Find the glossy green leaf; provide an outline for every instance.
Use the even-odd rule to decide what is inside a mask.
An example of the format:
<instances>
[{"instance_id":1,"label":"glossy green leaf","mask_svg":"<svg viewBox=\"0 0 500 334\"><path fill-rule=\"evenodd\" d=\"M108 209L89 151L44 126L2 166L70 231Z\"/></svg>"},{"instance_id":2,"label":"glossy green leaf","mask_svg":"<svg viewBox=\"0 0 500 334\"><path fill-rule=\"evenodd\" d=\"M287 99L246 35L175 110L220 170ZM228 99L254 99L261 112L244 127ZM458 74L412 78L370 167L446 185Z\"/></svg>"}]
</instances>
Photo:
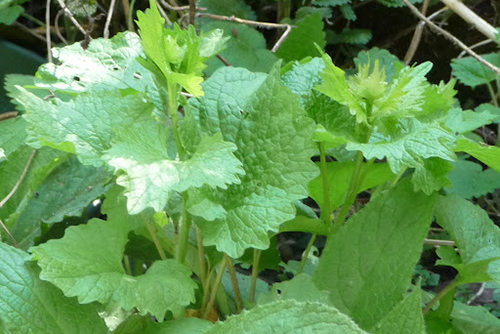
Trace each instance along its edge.
<instances>
[{"instance_id":1,"label":"glossy green leaf","mask_svg":"<svg viewBox=\"0 0 500 334\"><path fill-rule=\"evenodd\" d=\"M257 306L250 310L245 310L240 314L229 317L226 321L218 323L205 333L207 334L228 333L266 333L287 334L293 332L299 334L311 333L312 332L322 334L356 334L366 333L357 326L353 321L333 307L318 303L304 302L298 302L291 300L284 300Z\"/></svg>"},{"instance_id":2,"label":"glossy green leaf","mask_svg":"<svg viewBox=\"0 0 500 334\"><path fill-rule=\"evenodd\" d=\"M195 118L200 120L201 130L210 135L221 131L225 140L234 142L238 148L234 154L242 163L246 174L242 176L240 185L233 184L225 190L203 188L200 192L189 195L194 204L206 199L212 202L214 206L225 211L225 217L209 221L213 216L195 218L197 225L202 229L205 245L215 245L219 251L223 251L235 258L241 256L245 248L265 249L269 246L268 231L277 231L280 224L295 217L293 202L307 196L307 182L317 175L317 169L309 159L314 152L312 140L313 124L311 120L305 117L304 112L298 105L298 98L282 85L276 72L270 74L263 83L261 75L255 75L243 69L225 68L215 73L203 86L207 96L193 104Z\"/></svg>"},{"instance_id":3,"label":"glossy green leaf","mask_svg":"<svg viewBox=\"0 0 500 334\"><path fill-rule=\"evenodd\" d=\"M145 274L138 276L130 276L125 274L122 264L122 258L130 226L122 221L104 221L97 219L92 219L88 224L70 227L66 231L65 236L61 239L51 240L46 243L31 249L42 270L40 277L52 283L62 290L69 297L77 296L79 302L84 304L96 301L103 303L114 302L126 310L137 308L142 315L149 313L162 322L167 310L171 310L176 315L180 314L183 308L194 301L194 291L196 284L190 279L191 271L174 260L156 261Z\"/></svg>"},{"instance_id":4,"label":"glossy green leaf","mask_svg":"<svg viewBox=\"0 0 500 334\"><path fill-rule=\"evenodd\" d=\"M108 332L103 320L98 315L98 308L97 304L81 305L73 298L66 298L62 292L51 284L41 280L38 276L40 271L34 263L30 262L30 255L0 242L0 319L3 324L3 329L8 333L66 334L71 333L84 333L89 332L97 334L104 334Z\"/></svg>"},{"instance_id":5,"label":"glossy green leaf","mask_svg":"<svg viewBox=\"0 0 500 334\"><path fill-rule=\"evenodd\" d=\"M330 236L322 255L314 280L319 289L323 289L331 292L331 301L339 310L352 317L363 328L369 330L374 326L401 301L406 291L416 264L420 256L422 245L432 219L432 212L436 196L427 196L421 192L415 193L408 181L403 183L376 197L362 210L348 220L346 224L334 235ZM408 207L412 207L412 214L408 216Z\"/></svg>"}]
</instances>

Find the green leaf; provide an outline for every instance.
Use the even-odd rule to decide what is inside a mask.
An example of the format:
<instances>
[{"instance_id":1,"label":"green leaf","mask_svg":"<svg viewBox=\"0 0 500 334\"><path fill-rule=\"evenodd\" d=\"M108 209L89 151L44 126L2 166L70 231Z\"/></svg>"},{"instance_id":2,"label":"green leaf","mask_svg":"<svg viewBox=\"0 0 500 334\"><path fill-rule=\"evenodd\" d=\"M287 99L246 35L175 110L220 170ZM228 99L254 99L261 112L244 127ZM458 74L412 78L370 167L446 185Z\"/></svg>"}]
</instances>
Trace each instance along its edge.
<instances>
[{"instance_id":1,"label":"green leaf","mask_svg":"<svg viewBox=\"0 0 500 334\"><path fill-rule=\"evenodd\" d=\"M373 68L377 60L381 68L385 68L386 82L388 83L392 82L392 80L397 74L399 69L404 67L404 63L400 61L397 57L393 55L388 51L384 49L380 49L375 47L367 51L361 51L353 61L358 69L362 64L370 64L370 67Z\"/></svg>"},{"instance_id":2,"label":"green leaf","mask_svg":"<svg viewBox=\"0 0 500 334\"><path fill-rule=\"evenodd\" d=\"M244 19L251 20L256 20L256 15L249 5L246 4L244 0L200 0L196 6L207 8L207 12L213 14L218 15L233 16ZM203 20L203 18L199 18L198 20Z\"/></svg>"},{"instance_id":3,"label":"green leaf","mask_svg":"<svg viewBox=\"0 0 500 334\"><path fill-rule=\"evenodd\" d=\"M469 139L462 137L457 140L457 144L453 151L458 152L465 152L471 155L485 164L497 171L500 172L500 148L495 146L490 146L483 143L477 143Z\"/></svg>"},{"instance_id":4,"label":"green leaf","mask_svg":"<svg viewBox=\"0 0 500 334\"><path fill-rule=\"evenodd\" d=\"M298 98L282 85L276 70L263 81L261 75L251 73L246 70L227 67L219 70L203 85L207 97L192 103L194 117L200 120L201 130L209 135L221 132L225 140L234 142L239 149L233 154L242 162L246 174L241 177L241 184L232 184L225 190L203 188L199 193L189 194L194 204L206 198L226 211L225 217L209 221L213 217L195 217L195 221L202 231L205 245L215 245L219 251L227 252L233 259L241 256L245 248L265 249L269 246L268 231L276 232L281 224L295 217L294 201L307 197L307 183L317 175L317 169L310 160L315 151L311 138L314 127L313 121L305 117L304 112L299 106Z\"/></svg>"},{"instance_id":5,"label":"green leaf","mask_svg":"<svg viewBox=\"0 0 500 334\"><path fill-rule=\"evenodd\" d=\"M471 199L474 197L478 198L494 191L500 187L500 173L493 169L489 168L483 171L483 169L480 164L465 160L461 159L455 162L455 168L448 174L448 178L452 181L453 186L447 189L447 193L455 193L467 199Z\"/></svg>"},{"instance_id":6,"label":"green leaf","mask_svg":"<svg viewBox=\"0 0 500 334\"><path fill-rule=\"evenodd\" d=\"M484 103L475 108L475 112L478 113L482 114L483 113L488 113L494 116L494 122L497 123L500 121L500 108L498 107L496 107L488 103Z\"/></svg>"},{"instance_id":7,"label":"green leaf","mask_svg":"<svg viewBox=\"0 0 500 334\"><path fill-rule=\"evenodd\" d=\"M90 332L96 334L108 332L103 320L98 315L98 308L97 304L79 305L75 299L65 297L62 292L51 284L38 279L39 270L34 263L30 262L30 256L26 253L0 242L0 320L3 324L2 333L26 333L49 334L84 333Z\"/></svg>"},{"instance_id":8,"label":"green leaf","mask_svg":"<svg viewBox=\"0 0 500 334\"><path fill-rule=\"evenodd\" d=\"M348 107L351 114L356 116L356 121L359 123L366 121L366 114L364 109L351 91L346 80L344 71L334 65L330 57L327 54L323 55L323 60L325 64L325 69L321 76L324 82L318 86L315 87L315 89L331 98L339 103Z\"/></svg>"},{"instance_id":9,"label":"green leaf","mask_svg":"<svg viewBox=\"0 0 500 334\"><path fill-rule=\"evenodd\" d=\"M2 4L0 4L0 24L4 24L9 25L13 24L17 19L24 11L24 7L17 5L15 5L11 7L3 8Z\"/></svg>"},{"instance_id":10,"label":"green leaf","mask_svg":"<svg viewBox=\"0 0 500 334\"><path fill-rule=\"evenodd\" d=\"M140 93L113 91L97 92L91 91L78 95L75 99L65 102L57 99L53 101L46 101L30 93L19 86L14 98L27 110L25 118L29 124L28 131L29 136L27 140L34 147L48 146L64 151L77 154L80 161L84 164L88 164L98 167L103 165L101 158L102 153L109 148L113 133L120 128L126 128L134 124L147 120L152 121L153 105L144 101L144 95Z\"/></svg>"},{"instance_id":11,"label":"green leaf","mask_svg":"<svg viewBox=\"0 0 500 334\"><path fill-rule=\"evenodd\" d=\"M300 96L301 104L312 119L317 123L317 127L314 139L319 142L328 143L331 147L335 147L345 143L349 140L354 141L360 141L358 128L356 126L355 118L349 113L349 109L314 89L315 86L323 82L319 74L323 71L325 64L321 58L315 58L304 64L294 62L291 69L282 76L283 83L290 88L292 92Z\"/></svg>"},{"instance_id":12,"label":"green leaf","mask_svg":"<svg viewBox=\"0 0 500 334\"><path fill-rule=\"evenodd\" d=\"M295 60L300 60L309 56L317 56L318 54L317 48L324 50L326 44L322 18L320 12L316 12L296 22L297 27L292 30L287 38L276 52L277 56L283 59L287 62Z\"/></svg>"},{"instance_id":13,"label":"green leaf","mask_svg":"<svg viewBox=\"0 0 500 334\"><path fill-rule=\"evenodd\" d=\"M200 85L203 81L202 72L206 66L204 63L206 59L214 55L223 49L226 38L223 38L221 32L212 33L208 38L203 38L203 34L197 35L194 26L190 26L185 30L181 29L177 23L174 23L173 30L164 28L165 20L160 14L155 1L150 0L150 8L143 12L137 12L139 31L146 56L146 60L140 61L154 72L160 82L167 81L169 87L175 84L179 85L195 96L202 96L203 92Z\"/></svg>"},{"instance_id":14,"label":"green leaf","mask_svg":"<svg viewBox=\"0 0 500 334\"><path fill-rule=\"evenodd\" d=\"M388 314L384 316L371 332L374 334L380 334L401 333L406 332L414 334L418 333L422 334L426 334L424 320L422 314L421 289L418 287L412 291L410 295L406 297L391 310Z\"/></svg>"},{"instance_id":15,"label":"green leaf","mask_svg":"<svg viewBox=\"0 0 500 334\"><path fill-rule=\"evenodd\" d=\"M347 4L343 5L341 5L340 8L342 14L346 20L352 21L356 21L357 19L357 17L351 5Z\"/></svg>"},{"instance_id":16,"label":"green leaf","mask_svg":"<svg viewBox=\"0 0 500 334\"><path fill-rule=\"evenodd\" d=\"M465 58L453 59L451 63L452 70L452 74L462 83L473 88L477 86L491 82L497 78L497 74L482 64L472 57L463 57ZM489 53L491 54L481 55L481 57L496 66L500 66L500 53Z\"/></svg>"},{"instance_id":17,"label":"green leaf","mask_svg":"<svg viewBox=\"0 0 500 334\"><path fill-rule=\"evenodd\" d=\"M71 93L80 93L88 91L105 91L131 88L143 92L156 90L151 74L137 62L136 58L144 55L139 37L135 34L130 32L116 34L110 39L101 38L92 40L87 49L83 49L79 42L68 46L52 49L55 62L42 65L37 72L35 82L38 87Z\"/></svg>"},{"instance_id":18,"label":"green leaf","mask_svg":"<svg viewBox=\"0 0 500 334\"><path fill-rule=\"evenodd\" d=\"M322 220L305 217L305 216L298 215L293 219L288 221L281 225L279 231L280 233L285 232L303 232L316 234L323 235L328 235L328 228Z\"/></svg>"},{"instance_id":19,"label":"green leaf","mask_svg":"<svg viewBox=\"0 0 500 334\"><path fill-rule=\"evenodd\" d=\"M278 59L271 51L267 50L266 40L262 34L257 30L246 25L229 22L211 20L202 26L202 31L209 31L216 28L224 30L224 36L229 37L226 49L219 54L233 66L236 67L243 67L254 72L269 72L273 65ZM219 67L225 67L221 60L213 58L208 60L207 67L204 71L206 75L211 76Z\"/></svg>"},{"instance_id":20,"label":"green leaf","mask_svg":"<svg viewBox=\"0 0 500 334\"><path fill-rule=\"evenodd\" d=\"M185 306L194 301L194 291L196 284L190 279L191 271L186 267L173 260L155 261L144 275L136 276L125 275L122 263L122 258L130 226L122 221L104 221L97 219L92 219L88 224L70 227L66 231L65 236L61 239L51 240L46 243L31 249L42 270L40 277L52 283L62 290L67 297L77 296L79 302L84 304L96 301L103 303L115 302L126 310L137 308L142 315L149 313L157 318L161 323L167 310L173 311L174 315L179 315Z\"/></svg>"},{"instance_id":21,"label":"green leaf","mask_svg":"<svg viewBox=\"0 0 500 334\"><path fill-rule=\"evenodd\" d=\"M365 333L353 321L333 307L317 303L303 302L303 303L290 300L285 300L256 306L251 311L245 310L240 314L229 317L226 321L218 323L205 333L207 334L228 333L266 333L287 334L292 332L298 334L315 332L313 333L338 334Z\"/></svg>"},{"instance_id":22,"label":"green leaf","mask_svg":"<svg viewBox=\"0 0 500 334\"><path fill-rule=\"evenodd\" d=\"M349 187L355 166L355 162L329 162L327 165L327 171L326 176L328 180L329 189L330 209L333 211L340 207L344 202L347 195L347 191ZM363 191L384 183L391 180L395 177L387 163L382 163L372 164L364 163L361 168L361 173L365 176L361 185L356 191L357 194ZM321 208L324 208L324 197L322 176L320 176L309 183L310 196L316 201Z\"/></svg>"},{"instance_id":23,"label":"green leaf","mask_svg":"<svg viewBox=\"0 0 500 334\"><path fill-rule=\"evenodd\" d=\"M260 305L277 301L292 300L300 302L314 302L326 305L331 305L328 291L324 290L320 291L313 282L312 277L306 274L300 274L288 281L273 284L272 288L269 294L260 296L257 303Z\"/></svg>"},{"instance_id":24,"label":"green leaf","mask_svg":"<svg viewBox=\"0 0 500 334\"><path fill-rule=\"evenodd\" d=\"M32 197L24 208L20 211L15 220L11 218L7 221L10 227L10 231L22 248L26 249L34 244L34 237L40 233L40 222L49 223L54 223L62 221L65 216L80 216L83 210L92 201L105 193L111 184L111 173L104 168L97 168L90 166L82 166L74 156L54 169L48 176L37 190L36 195Z\"/></svg>"},{"instance_id":25,"label":"green leaf","mask_svg":"<svg viewBox=\"0 0 500 334\"><path fill-rule=\"evenodd\" d=\"M500 332L500 319L491 314L485 307L469 306L455 301L453 311L451 316L453 325L456 329L460 330L461 333L468 334L474 334L478 333L485 334L494 334Z\"/></svg>"},{"instance_id":26,"label":"green leaf","mask_svg":"<svg viewBox=\"0 0 500 334\"><path fill-rule=\"evenodd\" d=\"M401 301L406 291L422 249L422 245L432 219L432 212L436 196L428 196L420 192L415 193L408 182L404 182L371 200L365 208L350 218L342 228L328 239L315 275L314 280L319 289L323 289L331 292L331 301L339 310L350 316L363 328L370 330ZM412 214L408 215L409 206L412 210Z\"/></svg>"},{"instance_id":27,"label":"green leaf","mask_svg":"<svg viewBox=\"0 0 500 334\"><path fill-rule=\"evenodd\" d=\"M150 322L147 330L134 332L132 333L151 334L169 334L173 333L178 334L202 334L207 332L213 325L211 322L197 318L190 317L172 321L167 321L161 324L154 322ZM129 334L133 332L125 332L121 334Z\"/></svg>"},{"instance_id":28,"label":"green leaf","mask_svg":"<svg viewBox=\"0 0 500 334\"><path fill-rule=\"evenodd\" d=\"M340 33L336 33L333 31L328 30L326 34L326 38L327 44L346 44L363 45L368 43L372 39L372 34L370 30L366 29L354 29L344 28Z\"/></svg>"},{"instance_id":29,"label":"green leaf","mask_svg":"<svg viewBox=\"0 0 500 334\"><path fill-rule=\"evenodd\" d=\"M313 4L315 5L322 6L338 6L350 3L352 1L350 0L313 0Z\"/></svg>"},{"instance_id":30,"label":"green leaf","mask_svg":"<svg viewBox=\"0 0 500 334\"><path fill-rule=\"evenodd\" d=\"M439 196L435 210L436 220L450 235L455 241L460 251L461 264L454 260L451 261L448 255L440 264L450 265L456 268L459 272L459 283L478 282L493 280L500 283L500 233L499 229L489 218L485 211L457 195Z\"/></svg>"},{"instance_id":31,"label":"green leaf","mask_svg":"<svg viewBox=\"0 0 500 334\"><path fill-rule=\"evenodd\" d=\"M159 124L147 123L140 127L138 126L127 129L104 157L117 170L124 170L127 175L120 175L117 180L118 184L126 188L125 194L128 198L127 208L130 214L137 214L149 207L153 207L157 212L163 209L171 197L173 192L183 192L192 186L196 188L206 185L226 189L229 184L239 183L238 175L244 174L240 161L232 154L236 149L235 144L228 142L224 142L220 133L212 136L203 138L197 146L195 152L189 159L182 161L174 160L167 146L169 133L167 128Z\"/></svg>"},{"instance_id":32,"label":"green leaf","mask_svg":"<svg viewBox=\"0 0 500 334\"><path fill-rule=\"evenodd\" d=\"M495 117L487 111L479 112L474 112L470 110L463 110L459 108L455 108L450 111L448 118L445 123L447 127L451 129L454 133L459 134L467 133L485 125L491 124Z\"/></svg>"},{"instance_id":33,"label":"green leaf","mask_svg":"<svg viewBox=\"0 0 500 334\"><path fill-rule=\"evenodd\" d=\"M375 158L380 159L386 158L390 166L393 173L397 174L408 168L415 168L415 173L413 177L413 181L415 188L429 193L440 188L433 187L426 184L425 180L432 176L433 169L427 170L425 159L434 157L449 161L455 161L455 154L448 147L448 143L452 142L454 138L450 133L446 131L437 124L424 124L414 119L403 119L398 124L399 132L386 137L378 133L372 135L368 144L362 144L350 142L346 145L348 150L360 150L367 159ZM440 167L445 176L452 169Z\"/></svg>"}]
</instances>

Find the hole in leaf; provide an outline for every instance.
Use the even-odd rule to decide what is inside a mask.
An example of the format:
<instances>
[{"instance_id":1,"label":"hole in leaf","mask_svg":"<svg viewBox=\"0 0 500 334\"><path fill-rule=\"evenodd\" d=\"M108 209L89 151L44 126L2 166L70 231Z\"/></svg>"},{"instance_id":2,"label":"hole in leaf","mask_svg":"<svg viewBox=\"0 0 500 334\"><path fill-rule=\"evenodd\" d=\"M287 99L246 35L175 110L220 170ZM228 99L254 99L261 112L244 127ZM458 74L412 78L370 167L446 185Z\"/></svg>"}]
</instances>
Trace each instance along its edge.
<instances>
[{"instance_id":1,"label":"hole in leaf","mask_svg":"<svg viewBox=\"0 0 500 334\"><path fill-rule=\"evenodd\" d=\"M277 294L281 294L281 290L279 289L277 289Z\"/></svg>"},{"instance_id":2,"label":"hole in leaf","mask_svg":"<svg viewBox=\"0 0 500 334\"><path fill-rule=\"evenodd\" d=\"M114 68L113 66L113 70L116 71L120 70L120 68L115 66Z\"/></svg>"},{"instance_id":3,"label":"hole in leaf","mask_svg":"<svg viewBox=\"0 0 500 334\"><path fill-rule=\"evenodd\" d=\"M76 76L74 76L73 79L74 81L78 81L79 82L80 81L80 77Z\"/></svg>"}]
</instances>

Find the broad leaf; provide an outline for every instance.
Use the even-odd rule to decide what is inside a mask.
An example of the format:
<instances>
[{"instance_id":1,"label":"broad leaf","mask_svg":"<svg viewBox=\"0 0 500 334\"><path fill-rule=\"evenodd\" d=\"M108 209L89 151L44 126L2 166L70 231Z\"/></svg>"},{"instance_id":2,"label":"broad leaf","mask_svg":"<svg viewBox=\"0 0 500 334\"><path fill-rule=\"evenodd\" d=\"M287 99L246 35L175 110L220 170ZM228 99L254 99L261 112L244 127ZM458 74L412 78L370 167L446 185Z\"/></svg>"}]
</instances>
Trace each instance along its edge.
<instances>
[{"instance_id":1,"label":"broad leaf","mask_svg":"<svg viewBox=\"0 0 500 334\"><path fill-rule=\"evenodd\" d=\"M455 193L465 198L470 199L474 197L478 198L489 193L493 192L500 187L500 173L496 170L489 168L484 171L481 165L467 160L459 159L455 164L454 169L448 174L448 178L452 181L453 186L445 190L449 193Z\"/></svg>"},{"instance_id":2,"label":"broad leaf","mask_svg":"<svg viewBox=\"0 0 500 334\"><path fill-rule=\"evenodd\" d=\"M81 305L73 298L66 298L61 291L50 283L42 281L38 276L40 271L34 263L30 262L30 255L0 242L0 320L3 324L3 333L27 333L50 334L85 333L106 334L107 330L103 320L98 316L98 308L96 304Z\"/></svg>"},{"instance_id":3,"label":"broad leaf","mask_svg":"<svg viewBox=\"0 0 500 334\"><path fill-rule=\"evenodd\" d=\"M202 230L205 244L211 245L235 258L241 256L245 248L265 249L269 246L268 231L278 231L279 225L295 217L295 210L292 203L307 196L307 183L318 173L310 158L314 151L312 140L313 123L298 106L298 98L282 85L275 71L262 83L262 76L253 74L243 69L225 68L215 73L204 85L206 97L192 104L195 118L200 120L202 131L211 134L221 132L225 140L234 142L238 149L234 154L242 163L246 174L242 177L240 185L233 184L226 190L203 189L198 193L190 194L190 199L194 204L206 199L213 203L213 208L218 215L204 215L194 220Z\"/></svg>"},{"instance_id":4,"label":"broad leaf","mask_svg":"<svg viewBox=\"0 0 500 334\"><path fill-rule=\"evenodd\" d=\"M53 49L52 53L57 62L43 64L37 72L35 82L38 87L71 93L81 93L87 91L105 91L131 88L143 92L156 90L150 73L137 62L136 58L144 55L139 37L135 34L130 32L116 34L110 39L99 38L91 41L87 49L83 49L79 42L68 46Z\"/></svg>"},{"instance_id":5,"label":"broad leaf","mask_svg":"<svg viewBox=\"0 0 500 334\"><path fill-rule=\"evenodd\" d=\"M421 291L419 286L412 291L410 295L406 297L399 303L386 315L379 322L370 333L377 334L387 334L391 333L412 334L426 334L425 327L422 311Z\"/></svg>"},{"instance_id":6,"label":"broad leaf","mask_svg":"<svg viewBox=\"0 0 500 334\"><path fill-rule=\"evenodd\" d=\"M153 207L157 211L161 212L175 191L180 193L191 187L197 188L206 185L226 189L229 184L239 183L238 175L244 174L240 162L233 154L237 147L232 143L223 141L221 133L203 138L197 146L195 152L189 159L182 161L171 159L176 155L170 153L168 148L169 136L168 128L158 124L149 123L128 129L106 154L104 158L117 170L122 169L127 173L118 177L117 183L125 187L128 200L128 210L130 214L136 214L149 207Z\"/></svg>"},{"instance_id":7,"label":"broad leaf","mask_svg":"<svg viewBox=\"0 0 500 334\"><path fill-rule=\"evenodd\" d=\"M267 50L266 40L262 34L256 29L246 25L229 22L212 20L202 25L202 31L209 31L216 28L224 30L224 36L229 37L226 49L219 54L233 66L246 68L251 71L256 72L269 72L273 65L278 59L271 51ZM226 66L220 59L213 58L208 60L205 74L212 75L218 68Z\"/></svg>"},{"instance_id":8,"label":"broad leaf","mask_svg":"<svg viewBox=\"0 0 500 334\"><path fill-rule=\"evenodd\" d=\"M64 151L77 154L80 161L85 164L90 164L98 167L103 165L101 158L102 152L109 148L113 133L118 129L127 127L145 120L153 121L151 114L153 110L153 105L144 101L144 94L136 92L114 91L96 92L92 91L78 95L75 99L65 102L57 99L53 101L46 101L30 93L19 86L15 97L17 101L25 107L26 111L25 119L29 122L28 133L28 142L35 147L48 146Z\"/></svg>"},{"instance_id":9,"label":"broad leaf","mask_svg":"<svg viewBox=\"0 0 500 334\"><path fill-rule=\"evenodd\" d=\"M36 190L35 196L31 197L25 208L19 209L17 214L8 220L10 231L22 248L26 249L34 244L35 239L40 233L40 223L54 223L62 221L65 216L81 216L84 208L88 206L90 202L103 195L110 186L112 174L107 169L81 165L74 156L57 167L47 176L42 185Z\"/></svg>"},{"instance_id":10,"label":"broad leaf","mask_svg":"<svg viewBox=\"0 0 500 334\"><path fill-rule=\"evenodd\" d=\"M378 133L372 135L368 144L348 143L347 150L360 150L367 159L375 158L380 159L386 158L394 174L397 174L408 168L415 168L415 173L413 179L415 189L422 190L429 194L447 184L438 184L430 187L425 181L430 177L435 170L429 169L427 171L425 159L434 157L449 161L455 161L455 156L448 146L454 139L452 135L437 124L424 124L414 119L403 119L398 124L398 132L390 136L384 136ZM440 168L442 175L445 175L452 169L448 168Z\"/></svg>"},{"instance_id":11,"label":"broad leaf","mask_svg":"<svg viewBox=\"0 0 500 334\"><path fill-rule=\"evenodd\" d=\"M420 256L422 245L432 219L435 196L428 196L420 192L414 193L409 182L404 182L373 199L365 208L348 220L346 224L334 235L330 236L322 255L314 280L319 289L323 289L331 292L331 301L339 310L352 317L363 328L370 330L392 309L401 301L411 279L414 268ZM408 216L408 207L412 207L412 214Z\"/></svg>"},{"instance_id":12,"label":"broad leaf","mask_svg":"<svg viewBox=\"0 0 500 334\"><path fill-rule=\"evenodd\" d=\"M295 60L300 60L306 57L319 55L317 48L323 50L326 44L322 18L319 11L299 20L295 24L297 27L292 30L287 38L276 52L277 56L283 59L287 62Z\"/></svg>"},{"instance_id":13,"label":"broad leaf","mask_svg":"<svg viewBox=\"0 0 500 334\"><path fill-rule=\"evenodd\" d=\"M359 334L366 333L357 326L353 321L333 307L318 303L304 302L298 302L291 300L284 300L257 306L249 311L245 310L240 314L229 317L226 321L218 323L205 333L207 334L240 333L268 333L285 334L292 333L303 334L312 332L322 334Z\"/></svg>"},{"instance_id":14,"label":"broad leaf","mask_svg":"<svg viewBox=\"0 0 500 334\"><path fill-rule=\"evenodd\" d=\"M471 155L485 164L489 166L499 172L500 172L500 148L496 146L490 146L483 143L477 143L471 140L462 137L457 140L457 144L453 151L460 152L465 152Z\"/></svg>"},{"instance_id":15,"label":"broad leaf","mask_svg":"<svg viewBox=\"0 0 500 334\"><path fill-rule=\"evenodd\" d=\"M371 40L372 36L372 32L367 29L354 29L344 28L340 33L336 33L330 30L326 31L326 36L327 44L347 44L362 45L366 44Z\"/></svg>"},{"instance_id":16,"label":"broad leaf","mask_svg":"<svg viewBox=\"0 0 500 334\"><path fill-rule=\"evenodd\" d=\"M478 112L474 112L470 110L462 110L459 108L455 108L450 111L448 118L445 123L454 133L459 134L467 133L485 125L491 124L496 117L488 111Z\"/></svg>"},{"instance_id":17,"label":"broad leaf","mask_svg":"<svg viewBox=\"0 0 500 334\"><path fill-rule=\"evenodd\" d=\"M98 219L93 219L87 224L68 228L63 239L53 240L31 249L42 270L40 277L52 283L62 290L67 297L77 296L79 302L84 304L96 301L103 303L114 302L126 310L137 308L142 315L149 313L162 322L168 309L178 316L183 308L194 301L194 291L196 284L190 279L191 271L174 260L156 261L145 274L138 276L130 276L125 274L122 264L122 258L130 226L120 221L102 221Z\"/></svg>"},{"instance_id":18,"label":"broad leaf","mask_svg":"<svg viewBox=\"0 0 500 334\"><path fill-rule=\"evenodd\" d=\"M207 12L212 14L229 16L233 16L244 19L253 20L257 18L250 6L246 4L244 0L200 0L197 4L197 6L207 8ZM202 18L198 19L204 20Z\"/></svg>"},{"instance_id":19,"label":"broad leaf","mask_svg":"<svg viewBox=\"0 0 500 334\"><path fill-rule=\"evenodd\" d=\"M459 272L459 282L463 283L493 280L500 283L500 230L489 218L485 211L466 200L456 195L451 195L447 196L440 196L438 199L435 212L437 222L445 229L455 241L460 251L460 260L447 256L438 264L450 265L456 268Z\"/></svg>"},{"instance_id":20,"label":"broad leaf","mask_svg":"<svg viewBox=\"0 0 500 334\"><path fill-rule=\"evenodd\" d=\"M343 163L337 162L329 162L327 165L327 171L326 176L328 180L330 205L330 209L333 211L340 207L344 203L351 180L355 166L355 162L347 162ZM391 180L395 177L387 163L373 164L368 164L364 163L361 168L361 172L364 177L359 189L355 190L357 194L363 191L384 183ZM324 209L323 175L311 181L309 185L310 196L316 201L320 207Z\"/></svg>"},{"instance_id":21,"label":"broad leaf","mask_svg":"<svg viewBox=\"0 0 500 334\"><path fill-rule=\"evenodd\" d=\"M451 63L452 70L452 74L462 83L473 88L477 86L491 82L497 78L497 74L472 57L466 57L458 59L453 59ZM481 55L482 58L497 66L500 66L500 53L490 53L492 54Z\"/></svg>"}]
</instances>

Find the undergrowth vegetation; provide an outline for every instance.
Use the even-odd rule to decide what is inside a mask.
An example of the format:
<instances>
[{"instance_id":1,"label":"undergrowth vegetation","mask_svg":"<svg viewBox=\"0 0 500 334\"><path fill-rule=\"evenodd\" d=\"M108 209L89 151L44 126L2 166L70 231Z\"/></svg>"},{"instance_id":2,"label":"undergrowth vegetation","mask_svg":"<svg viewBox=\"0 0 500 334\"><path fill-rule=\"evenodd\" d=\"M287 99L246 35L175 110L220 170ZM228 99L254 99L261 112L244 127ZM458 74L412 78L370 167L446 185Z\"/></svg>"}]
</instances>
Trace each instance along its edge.
<instances>
[{"instance_id":1,"label":"undergrowth vegetation","mask_svg":"<svg viewBox=\"0 0 500 334\"><path fill-rule=\"evenodd\" d=\"M500 149L497 145L499 52L453 59L452 79L434 83L427 79L434 65L429 61L407 65L386 49L365 47L372 37L372 30L346 27L339 31L325 29L324 24L342 20L355 21L358 2L317 0L302 6L283 0L278 7L279 24L257 21L257 15L245 1L198 1L184 8L170 2L149 0L149 7L136 12L129 1L124 30L107 39L110 27L105 24L104 37L92 38L91 29L102 4L95 1L66 1L60 12L67 14L65 29L54 28L54 35L66 30L67 45L57 45L34 75L8 74L4 86L16 110L0 113L0 221L2 228L0 248L0 333L14 333L496 333L500 332L499 310L500 258L500 231L492 219L496 189L500 187ZM39 20L25 12L20 0L0 0L0 22L11 25L21 16ZM484 87L490 99L464 110L457 96L457 87ZM307 237L298 259L284 255L282 238L289 233ZM473 282L492 292L492 300L480 306L469 305L481 294L468 290ZM86 18L92 25L83 27L81 42L76 40L75 18ZM381 0L381 7L413 6L405 0ZM277 42L268 48L260 27L276 29L263 31ZM436 267L425 265L426 254L437 257ZM438 266L448 268L449 275L432 273ZM348 59L341 68L337 59Z\"/></svg>"}]
</instances>

